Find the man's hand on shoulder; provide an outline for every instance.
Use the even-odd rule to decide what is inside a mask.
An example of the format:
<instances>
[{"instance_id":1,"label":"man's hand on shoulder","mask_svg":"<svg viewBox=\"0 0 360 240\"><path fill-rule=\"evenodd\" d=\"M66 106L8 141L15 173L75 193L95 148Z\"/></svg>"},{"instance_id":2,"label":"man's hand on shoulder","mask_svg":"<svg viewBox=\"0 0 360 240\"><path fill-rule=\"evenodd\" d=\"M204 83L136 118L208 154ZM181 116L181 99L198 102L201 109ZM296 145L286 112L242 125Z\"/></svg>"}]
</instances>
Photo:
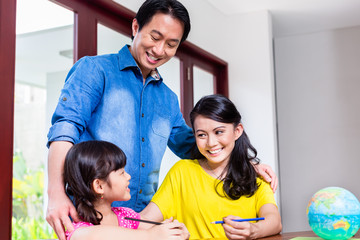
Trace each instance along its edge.
<instances>
[{"instance_id":1,"label":"man's hand on shoulder","mask_svg":"<svg viewBox=\"0 0 360 240\"><path fill-rule=\"evenodd\" d=\"M74 230L73 225L69 217L70 216L75 221L79 221L79 217L73 204L63 190L58 192L51 195L51 197L49 193L49 200L46 219L51 226L54 230L60 240L66 240L65 233L65 229L70 232Z\"/></svg>"},{"instance_id":2,"label":"man's hand on shoulder","mask_svg":"<svg viewBox=\"0 0 360 240\"><path fill-rule=\"evenodd\" d=\"M258 175L262 177L266 182L269 182L272 189L275 194L278 184L278 178L273 170L269 165L263 164L259 164L255 165L255 164L253 165Z\"/></svg>"}]
</instances>

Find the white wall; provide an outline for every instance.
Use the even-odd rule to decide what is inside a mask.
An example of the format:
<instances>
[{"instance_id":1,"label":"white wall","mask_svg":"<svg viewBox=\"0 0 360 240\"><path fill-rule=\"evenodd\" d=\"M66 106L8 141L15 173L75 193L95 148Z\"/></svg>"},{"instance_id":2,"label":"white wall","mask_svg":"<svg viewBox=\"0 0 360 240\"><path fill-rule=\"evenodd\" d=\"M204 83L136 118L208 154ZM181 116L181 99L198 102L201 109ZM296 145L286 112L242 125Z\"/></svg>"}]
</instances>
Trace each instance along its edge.
<instances>
[{"instance_id":1,"label":"white wall","mask_svg":"<svg viewBox=\"0 0 360 240\"><path fill-rule=\"evenodd\" d=\"M258 155L262 162L268 164L277 172L277 154L275 100L273 81L273 65L271 15L266 11L262 11L246 14L226 16L219 12L205 1L199 1L183 0L184 5L188 8L192 21L192 29L189 37L189 41L219 57L228 62L229 72L229 97L235 103L243 118L244 126L253 144L258 151Z\"/></svg>"},{"instance_id":2,"label":"white wall","mask_svg":"<svg viewBox=\"0 0 360 240\"><path fill-rule=\"evenodd\" d=\"M360 80L360 27L349 28L303 35L293 36L275 39L276 78L278 111L280 169L281 177L281 201L284 232L306 230L310 229L307 222L306 209L309 200L314 193L324 187L333 186L344 187L353 193L360 199L359 175L360 171L359 147L360 143Z\"/></svg>"},{"instance_id":3,"label":"white wall","mask_svg":"<svg viewBox=\"0 0 360 240\"><path fill-rule=\"evenodd\" d=\"M228 62L229 72L229 97L235 103L243 118L244 126L253 144L258 151L258 155L262 162L271 166L278 175L277 152L276 119L273 64L273 60L271 16L268 11L262 11L245 14L226 16L217 11L210 6L207 6L205 1L200 1L204 6L195 6L189 1L188 7L192 18L192 31L190 35L189 41L214 54ZM206 15L191 13L197 9L202 9L202 12L207 12ZM278 199L279 190L276 194L277 201ZM185 3L188 1L181 1Z\"/></svg>"},{"instance_id":4,"label":"white wall","mask_svg":"<svg viewBox=\"0 0 360 240\"><path fill-rule=\"evenodd\" d=\"M243 122L246 130L253 144L258 151L258 155L262 162L271 166L278 174L277 167L277 152L276 119L273 68L272 38L271 17L267 11L261 11L248 14L231 17L229 26L231 29L228 39L229 43L224 43L228 46L226 59L229 63L229 86L230 98L234 101L243 117Z\"/></svg>"}]
</instances>

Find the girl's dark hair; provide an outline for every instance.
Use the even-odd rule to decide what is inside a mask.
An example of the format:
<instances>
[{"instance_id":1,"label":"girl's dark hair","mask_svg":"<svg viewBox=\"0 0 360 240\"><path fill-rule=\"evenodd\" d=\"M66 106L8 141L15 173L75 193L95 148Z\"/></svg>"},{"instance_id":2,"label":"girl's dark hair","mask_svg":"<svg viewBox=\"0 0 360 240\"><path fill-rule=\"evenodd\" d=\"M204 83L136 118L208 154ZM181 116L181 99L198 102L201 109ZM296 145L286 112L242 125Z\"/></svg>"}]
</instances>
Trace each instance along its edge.
<instances>
[{"instance_id":1,"label":"girl's dark hair","mask_svg":"<svg viewBox=\"0 0 360 240\"><path fill-rule=\"evenodd\" d=\"M176 0L146 0L139 9L135 17L139 25L139 31L148 23L150 22L152 18L156 13L160 13L167 14L180 21L184 26L184 32L180 43L186 40L191 28L190 19L187 9L180 2Z\"/></svg>"},{"instance_id":2,"label":"girl's dark hair","mask_svg":"<svg viewBox=\"0 0 360 240\"><path fill-rule=\"evenodd\" d=\"M76 144L69 150L66 156L64 166L64 182L67 193L72 196L77 211L80 217L83 221L98 225L102 219L102 214L95 209L93 203L101 196L95 192L92 187L92 183L96 179L107 181L110 173L124 167L126 163L126 156L120 148L110 142L93 140L95 141L87 141Z\"/></svg>"},{"instance_id":3,"label":"girl's dark hair","mask_svg":"<svg viewBox=\"0 0 360 240\"><path fill-rule=\"evenodd\" d=\"M221 179L223 182L223 190L227 196L234 200L238 199L242 196L252 196L258 188L256 180L257 174L251 162L258 164L259 160L257 157L257 151L252 145L245 131L243 131L242 135L235 141L235 145L230 157L227 167L227 175ZM219 94L205 96L200 99L195 106L190 114L190 118L193 130L194 132L194 122L196 117L200 115L218 122L225 123L232 123L236 127L241 121L241 116L233 103L226 97ZM192 158L197 159L201 159L206 158L199 152L198 148L194 148L192 154ZM216 191L218 189L216 185Z\"/></svg>"}]
</instances>

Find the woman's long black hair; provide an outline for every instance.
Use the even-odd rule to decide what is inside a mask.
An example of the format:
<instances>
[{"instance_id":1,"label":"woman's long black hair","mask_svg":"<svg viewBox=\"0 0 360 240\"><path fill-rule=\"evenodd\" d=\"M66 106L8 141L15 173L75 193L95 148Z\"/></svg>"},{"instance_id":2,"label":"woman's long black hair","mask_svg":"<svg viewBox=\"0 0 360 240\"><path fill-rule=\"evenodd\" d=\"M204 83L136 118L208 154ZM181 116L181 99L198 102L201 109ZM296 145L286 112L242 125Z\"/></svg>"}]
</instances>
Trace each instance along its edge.
<instances>
[{"instance_id":1,"label":"woman's long black hair","mask_svg":"<svg viewBox=\"0 0 360 240\"><path fill-rule=\"evenodd\" d=\"M258 165L259 161L257 157L257 152L250 142L249 138L244 130L241 136L235 141L235 145L230 157L227 167L227 175L221 179L223 182L223 189L227 196L234 200L238 199L242 196L252 196L258 188L256 180L257 174L251 162ZM194 122L196 117L200 115L218 122L225 123L232 123L236 128L241 122L241 116L233 103L226 97L219 94L205 96L200 99L195 106L190 114L190 118L193 130L194 132ZM203 159L205 158L196 147L192 153L192 158L197 159Z\"/></svg>"},{"instance_id":2,"label":"woman's long black hair","mask_svg":"<svg viewBox=\"0 0 360 240\"><path fill-rule=\"evenodd\" d=\"M95 141L87 141L76 144L69 150L66 156L64 166L64 179L65 189L68 194L73 197L75 207L80 217L83 221L98 225L102 219L102 214L95 209L94 204L96 200L100 199L100 195L95 192L92 187L92 183L96 179L107 181L109 174L114 171L124 167L126 163L126 156L120 148L110 142L93 140Z\"/></svg>"}]
</instances>

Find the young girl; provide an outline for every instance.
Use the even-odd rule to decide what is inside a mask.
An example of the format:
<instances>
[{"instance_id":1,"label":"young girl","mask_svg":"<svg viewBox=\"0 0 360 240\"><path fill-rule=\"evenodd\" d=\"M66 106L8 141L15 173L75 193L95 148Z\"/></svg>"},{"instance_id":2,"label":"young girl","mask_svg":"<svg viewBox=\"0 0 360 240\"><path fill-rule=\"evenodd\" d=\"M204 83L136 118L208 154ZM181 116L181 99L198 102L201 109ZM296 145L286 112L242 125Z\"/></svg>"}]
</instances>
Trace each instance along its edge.
<instances>
[{"instance_id":1,"label":"young girl","mask_svg":"<svg viewBox=\"0 0 360 240\"><path fill-rule=\"evenodd\" d=\"M176 163L168 173L161 186L154 196L151 203L143 210L142 215L146 216L150 215L155 219L159 221L170 216L174 217L185 224L189 231L192 238L221 238L225 236L229 239L254 239L279 233L282 229L280 215L275 202L273 193L268 183L257 177L253 164L258 162L256 149L252 146L241 124L241 116L232 102L222 95L211 95L202 98L193 109L190 116L198 150L193 155L198 160L182 160ZM232 219L248 218L262 217L266 220L255 222L236 222ZM223 220L225 224L211 224L213 221Z\"/></svg>"},{"instance_id":2,"label":"young girl","mask_svg":"<svg viewBox=\"0 0 360 240\"><path fill-rule=\"evenodd\" d=\"M122 207L111 207L112 202L117 201L126 201L131 198L130 191L128 187L131 176L124 169L126 162L126 156L117 146L111 143L103 141L89 141L76 144L69 151L65 159L64 170L64 182L66 187L66 191L72 198L75 204L76 209L83 222L73 222L75 231L70 232L66 232L67 240L86 239L150 239L184 239L188 237L188 233L183 224L171 219L165 221L160 225L156 225L125 219L125 217L140 219L140 215L131 209ZM141 229L136 231L132 229Z\"/></svg>"}]
</instances>

